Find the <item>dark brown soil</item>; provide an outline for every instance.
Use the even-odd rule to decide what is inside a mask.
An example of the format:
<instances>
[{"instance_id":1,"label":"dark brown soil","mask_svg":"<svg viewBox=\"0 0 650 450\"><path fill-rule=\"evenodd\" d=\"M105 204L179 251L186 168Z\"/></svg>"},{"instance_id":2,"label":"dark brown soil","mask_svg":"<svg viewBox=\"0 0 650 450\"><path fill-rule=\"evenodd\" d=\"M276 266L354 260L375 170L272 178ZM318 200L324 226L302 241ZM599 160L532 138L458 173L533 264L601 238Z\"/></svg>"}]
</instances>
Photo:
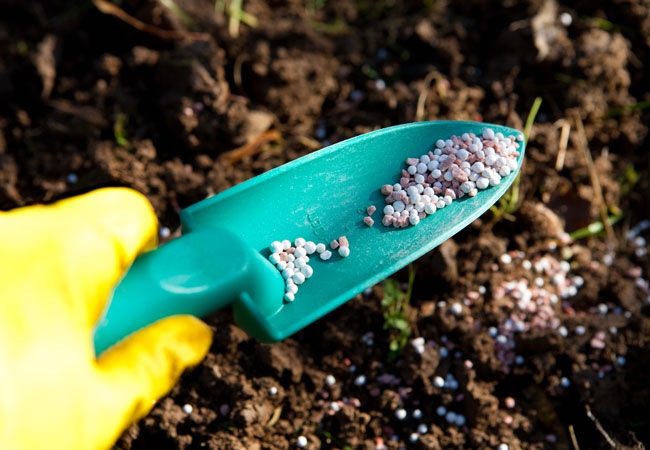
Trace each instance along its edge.
<instances>
[{"instance_id":1,"label":"dark brown soil","mask_svg":"<svg viewBox=\"0 0 650 450\"><path fill-rule=\"evenodd\" d=\"M0 20L0 205L1 209L54 200L103 186L126 185L145 193L156 208L162 226L176 231L180 209L253 176L334 142L384 126L420 120L464 119L499 123L521 129L536 96L544 100L530 137L521 182L519 210L496 222L491 212L414 265L416 275L411 303L414 334L428 341L421 354L408 344L400 358L390 359L380 302L384 287L376 286L289 340L271 345L257 343L233 325L228 311L208 318L215 331L214 346L203 364L184 376L181 383L117 443L118 449L295 449L298 435L307 436L309 448L423 448L495 448L503 442L511 448L574 448L571 434L582 449L611 448L604 434L619 448L640 448L650 440L650 387L649 258L625 234L650 215L649 111L650 7L649 0L567 1L554 7L546 0L450 2L430 0L243 1L245 10L260 22L256 28L241 24L238 38L228 34L228 18L214 11L213 0L174 0L191 20L191 24L156 0L121 0L121 9L156 29L205 32L209 39L163 39L98 11L90 1L52 0L5 3ZM539 275L521 262L547 256L570 262L571 273L584 278L584 285L554 306L554 315L570 332L563 338L554 327L538 327L516 334L514 354L523 357L520 364L504 365L488 327L502 325L512 310L512 298L498 296L501 283L523 278L532 284ZM623 219L614 226L618 246L614 253L602 234L564 244L561 237L600 219L596 195L575 119L580 116L606 204ZM451 425L435 412L439 405L467 417L465 426ZM433 377L453 374L459 385L457 391L435 387ZM563 120L572 125L565 157L559 156ZM459 316L450 313L448 305L469 298ZM428 427L415 443L408 439L421 423ZM587 405L604 429L602 433L586 414ZM394 416L401 406L409 413L404 421ZM361 387L353 382L361 373L368 381ZM562 12L573 19L569 26L561 24ZM500 262L505 252L514 257L511 264ZM324 380L331 373L337 382L331 387ZM404 283L406 272L395 276Z\"/></svg>"}]
</instances>

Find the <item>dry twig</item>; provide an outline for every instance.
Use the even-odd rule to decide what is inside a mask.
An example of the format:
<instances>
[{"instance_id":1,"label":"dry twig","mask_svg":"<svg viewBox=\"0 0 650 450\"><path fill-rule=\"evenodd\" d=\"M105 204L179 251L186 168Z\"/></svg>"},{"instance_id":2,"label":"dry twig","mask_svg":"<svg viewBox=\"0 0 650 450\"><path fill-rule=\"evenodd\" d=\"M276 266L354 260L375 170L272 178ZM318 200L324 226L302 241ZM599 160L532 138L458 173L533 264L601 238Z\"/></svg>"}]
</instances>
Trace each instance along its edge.
<instances>
[{"instance_id":1,"label":"dry twig","mask_svg":"<svg viewBox=\"0 0 650 450\"><path fill-rule=\"evenodd\" d=\"M586 403L585 408L587 416L593 421L596 427L606 440L609 445L613 448L616 448L616 444L604 429L597 418L593 414L588 404Z\"/></svg>"},{"instance_id":2,"label":"dry twig","mask_svg":"<svg viewBox=\"0 0 650 450\"><path fill-rule=\"evenodd\" d=\"M227 160L229 164L233 164L242 159L243 157L252 155L259 151L260 147L265 143L281 139L281 133L277 130L269 130L262 133L250 142L233 150L223 153L222 157L223 157Z\"/></svg>"},{"instance_id":3,"label":"dry twig","mask_svg":"<svg viewBox=\"0 0 650 450\"><path fill-rule=\"evenodd\" d=\"M575 450L580 450L580 448L576 437L574 428L572 424L568 427L571 438L571 440Z\"/></svg>"},{"instance_id":4,"label":"dry twig","mask_svg":"<svg viewBox=\"0 0 650 450\"><path fill-rule=\"evenodd\" d=\"M279 407L276 407L272 415L272 416L266 425L268 427L273 427L279 420L280 419L283 408L282 406L277 406Z\"/></svg>"},{"instance_id":5,"label":"dry twig","mask_svg":"<svg viewBox=\"0 0 650 450\"><path fill-rule=\"evenodd\" d=\"M243 85L242 76L242 69L244 62L249 60L248 54L242 53L236 58L233 69L233 79L237 87L241 87Z\"/></svg>"},{"instance_id":6,"label":"dry twig","mask_svg":"<svg viewBox=\"0 0 650 450\"><path fill-rule=\"evenodd\" d=\"M436 86L439 96L443 101L446 97L446 90L442 83L442 76L436 71L432 71L425 77L424 82L424 86L418 98L417 106L416 110L415 119L416 122L422 121L424 119L426 102L431 83L434 79L436 82Z\"/></svg>"},{"instance_id":7,"label":"dry twig","mask_svg":"<svg viewBox=\"0 0 650 450\"><path fill-rule=\"evenodd\" d=\"M176 30L164 30L149 24L147 24L130 15L116 5L105 0L93 0L94 6L101 12L105 14L111 15L119 19L138 30L152 35L165 40L178 39L201 40L205 41L210 39L210 35L206 33L182 31Z\"/></svg>"},{"instance_id":8,"label":"dry twig","mask_svg":"<svg viewBox=\"0 0 650 450\"><path fill-rule=\"evenodd\" d=\"M594 193L595 200L600 213L602 223L603 223L606 231L610 246L616 246L616 239L608 217L608 209L603 197L602 190L596 169L595 168L589 148L587 139L582 120L576 111L575 118L577 131L580 142L587 164Z\"/></svg>"},{"instance_id":9,"label":"dry twig","mask_svg":"<svg viewBox=\"0 0 650 450\"><path fill-rule=\"evenodd\" d=\"M555 123L561 127L561 132L559 141L558 150L555 167L556 171L560 171L563 170L570 133L571 125L566 119L562 119Z\"/></svg>"}]
</instances>

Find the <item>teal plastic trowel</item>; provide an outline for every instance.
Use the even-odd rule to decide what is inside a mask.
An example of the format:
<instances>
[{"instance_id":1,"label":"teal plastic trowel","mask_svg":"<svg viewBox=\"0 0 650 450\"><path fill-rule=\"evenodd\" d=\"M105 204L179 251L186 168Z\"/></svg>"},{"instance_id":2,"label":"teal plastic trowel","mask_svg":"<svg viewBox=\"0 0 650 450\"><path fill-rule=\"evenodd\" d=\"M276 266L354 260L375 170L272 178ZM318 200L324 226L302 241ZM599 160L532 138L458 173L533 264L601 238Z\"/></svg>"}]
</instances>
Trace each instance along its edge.
<instances>
[{"instance_id":1,"label":"teal plastic trowel","mask_svg":"<svg viewBox=\"0 0 650 450\"><path fill-rule=\"evenodd\" d=\"M111 302L96 327L94 341L97 354L139 329L167 316L185 314L203 317L231 304L235 323L250 335L262 341L276 341L288 337L434 248L461 230L482 214L504 194L517 175L523 159L524 147L522 142L517 170L505 177L499 185L481 191L474 197L465 197L423 219L418 225L399 229L382 226L381 221L384 200L379 189L385 183L397 183L406 158L419 156L433 150L436 140L471 132L479 135L488 127L507 136L522 134L515 129L483 123L443 121L414 123L382 129L335 144L286 164L186 208L180 213L183 235L138 258L115 290ZM327 244L343 234L349 239L351 255L342 259L335 251L330 261L323 261L315 255L310 261L315 274L300 286L294 302L283 303L284 279L268 259L270 242L301 238ZM374 227L367 227L362 221L370 204L377 207Z\"/></svg>"}]
</instances>

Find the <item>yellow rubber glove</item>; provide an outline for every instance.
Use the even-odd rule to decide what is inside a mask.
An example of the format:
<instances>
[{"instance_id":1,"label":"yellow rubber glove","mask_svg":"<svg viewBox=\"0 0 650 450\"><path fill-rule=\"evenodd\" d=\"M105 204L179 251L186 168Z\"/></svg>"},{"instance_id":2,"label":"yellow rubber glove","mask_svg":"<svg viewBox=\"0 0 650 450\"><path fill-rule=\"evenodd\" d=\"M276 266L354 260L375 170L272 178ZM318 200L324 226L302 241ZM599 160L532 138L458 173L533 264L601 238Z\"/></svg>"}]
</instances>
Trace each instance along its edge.
<instances>
[{"instance_id":1,"label":"yellow rubber glove","mask_svg":"<svg viewBox=\"0 0 650 450\"><path fill-rule=\"evenodd\" d=\"M138 254L156 246L156 220L152 208L144 197L128 189L116 188L100 190L48 206L31 206L0 214L0 449L90 450L110 448L124 429L148 413L156 400L169 391L185 368L198 364L209 350L212 332L203 322L191 316L176 316L164 319L134 334L95 359L92 341L92 327L101 314L113 288Z\"/></svg>"}]
</instances>

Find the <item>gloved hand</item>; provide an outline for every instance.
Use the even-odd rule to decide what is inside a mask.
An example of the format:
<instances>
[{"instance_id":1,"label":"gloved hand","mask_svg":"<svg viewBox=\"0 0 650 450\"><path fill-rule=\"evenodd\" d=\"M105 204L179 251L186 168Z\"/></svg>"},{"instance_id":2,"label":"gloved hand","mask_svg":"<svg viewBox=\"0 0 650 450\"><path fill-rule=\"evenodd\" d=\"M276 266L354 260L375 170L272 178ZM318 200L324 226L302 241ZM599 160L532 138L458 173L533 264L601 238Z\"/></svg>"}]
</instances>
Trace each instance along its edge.
<instances>
[{"instance_id":1,"label":"gloved hand","mask_svg":"<svg viewBox=\"0 0 650 450\"><path fill-rule=\"evenodd\" d=\"M198 364L209 350L212 332L203 322L191 316L173 316L155 323L127 338L95 359L92 341L93 326L101 314L113 288L138 254L156 246L156 216L144 197L128 189L114 188L100 190L48 206L32 206L0 214L0 448L13 450L38 449L92 450L110 448L123 430L148 413L157 399L169 391L185 368Z\"/></svg>"}]
</instances>

